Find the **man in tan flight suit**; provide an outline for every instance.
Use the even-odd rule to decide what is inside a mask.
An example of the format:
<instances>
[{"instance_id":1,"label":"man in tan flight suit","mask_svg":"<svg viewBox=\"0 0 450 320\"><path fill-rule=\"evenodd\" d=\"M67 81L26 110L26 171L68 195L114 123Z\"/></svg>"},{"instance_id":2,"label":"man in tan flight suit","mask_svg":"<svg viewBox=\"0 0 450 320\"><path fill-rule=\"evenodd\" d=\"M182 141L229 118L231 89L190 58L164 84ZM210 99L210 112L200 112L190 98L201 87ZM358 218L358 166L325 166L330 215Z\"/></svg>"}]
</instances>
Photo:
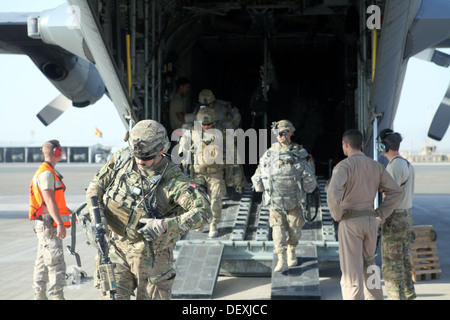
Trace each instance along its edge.
<instances>
[{"instance_id":1,"label":"man in tan flight suit","mask_svg":"<svg viewBox=\"0 0 450 320\"><path fill-rule=\"evenodd\" d=\"M376 247L378 224L389 216L400 200L401 194L401 188L392 178L383 165L369 158L361 152L362 142L362 135L360 131L352 129L344 133L342 141L342 149L347 158L338 163L333 170L332 176L326 189L327 195L327 200L333 219L339 222L338 234L339 242L340 267L342 272L341 283L342 296L344 300L376 299L381 301L383 297L381 285L380 272L374 261ZM384 199L380 206L374 211L374 200L377 193L381 188L384 193Z\"/></svg>"}]
</instances>

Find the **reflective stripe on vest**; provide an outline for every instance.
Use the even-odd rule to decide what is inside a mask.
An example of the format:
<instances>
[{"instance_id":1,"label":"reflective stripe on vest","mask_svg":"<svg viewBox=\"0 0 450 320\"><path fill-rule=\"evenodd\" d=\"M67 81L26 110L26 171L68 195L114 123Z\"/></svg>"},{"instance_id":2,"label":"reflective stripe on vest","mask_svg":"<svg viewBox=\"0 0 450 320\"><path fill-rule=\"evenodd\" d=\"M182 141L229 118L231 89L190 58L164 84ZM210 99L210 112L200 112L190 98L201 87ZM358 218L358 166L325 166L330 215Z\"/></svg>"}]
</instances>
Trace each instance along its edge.
<instances>
[{"instance_id":1,"label":"reflective stripe on vest","mask_svg":"<svg viewBox=\"0 0 450 320\"><path fill-rule=\"evenodd\" d=\"M64 225L67 229L71 226L70 215L69 209L67 208L64 194L65 186L50 164L43 162L36 172L30 184L30 198L29 219L32 220L40 218L45 205L41 192L37 184L37 178L39 174L45 171L52 171L55 181L55 187L54 191L55 197L55 201L60 215ZM56 222L54 222L53 226L57 226Z\"/></svg>"}]
</instances>

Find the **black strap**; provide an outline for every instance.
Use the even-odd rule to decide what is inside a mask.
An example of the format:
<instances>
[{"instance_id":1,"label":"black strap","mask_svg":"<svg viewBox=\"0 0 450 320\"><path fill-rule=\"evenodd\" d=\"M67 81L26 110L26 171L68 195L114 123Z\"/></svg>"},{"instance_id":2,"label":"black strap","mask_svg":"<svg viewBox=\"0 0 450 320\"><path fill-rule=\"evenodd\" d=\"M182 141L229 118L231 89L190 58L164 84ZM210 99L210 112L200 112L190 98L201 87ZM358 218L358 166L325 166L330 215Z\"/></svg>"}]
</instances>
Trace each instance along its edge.
<instances>
[{"instance_id":1,"label":"black strap","mask_svg":"<svg viewBox=\"0 0 450 320\"><path fill-rule=\"evenodd\" d=\"M410 163L410 162L404 158L400 156L395 156L392 161L396 159L402 159L407 162L408 166L409 169ZM403 182L400 186L402 187L408 182L409 178L407 179L405 179L407 180Z\"/></svg>"},{"instance_id":2,"label":"black strap","mask_svg":"<svg viewBox=\"0 0 450 320\"><path fill-rule=\"evenodd\" d=\"M75 252L76 240L76 218L79 213L82 209L83 210L86 205L86 203L82 203L72 214L71 225L71 245L66 247L68 251L71 255L75 255L75 258L77 262L78 267L81 267L81 259L78 253Z\"/></svg>"}]
</instances>

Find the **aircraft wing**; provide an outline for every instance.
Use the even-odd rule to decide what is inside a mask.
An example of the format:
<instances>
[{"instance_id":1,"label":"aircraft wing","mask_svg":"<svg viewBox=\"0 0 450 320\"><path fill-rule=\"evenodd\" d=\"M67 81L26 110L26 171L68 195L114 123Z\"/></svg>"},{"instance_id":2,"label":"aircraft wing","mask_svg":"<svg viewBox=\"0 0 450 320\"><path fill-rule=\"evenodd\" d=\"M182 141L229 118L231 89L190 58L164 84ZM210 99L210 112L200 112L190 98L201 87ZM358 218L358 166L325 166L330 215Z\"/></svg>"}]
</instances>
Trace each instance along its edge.
<instances>
[{"instance_id":1,"label":"aircraft wing","mask_svg":"<svg viewBox=\"0 0 450 320\"><path fill-rule=\"evenodd\" d=\"M23 48L24 43L29 43L29 47L42 45L42 42L37 40L29 41L30 40L27 36L26 27L27 29L27 17L35 13L0 13L0 54L26 54Z\"/></svg>"},{"instance_id":2,"label":"aircraft wing","mask_svg":"<svg viewBox=\"0 0 450 320\"><path fill-rule=\"evenodd\" d=\"M105 87L101 78L98 72L92 63L79 57L59 46L47 43L38 38L31 38L28 34L28 17L37 17L43 13L0 13L0 54L20 54L27 55L33 62L36 66L61 93L59 97L53 100L36 115L44 125L48 125L67 109L71 105L78 107L84 107L96 102L102 97L105 92Z\"/></svg>"},{"instance_id":3,"label":"aircraft wing","mask_svg":"<svg viewBox=\"0 0 450 320\"><path fill-rule=\"evenodd\" d=\"M131 105L123 83L120 78L111 53L103 35L95 14L90 4L87 0L68 0L69 4L78 8L81 15L80 20L80 26L81 32L90 50L96 66L102 77L106 85L109 94L126 128L127 128L130 120L136 121L130 106Z\"/></svg>"},{"instance_id":4,"label":"aircraft wing","mask_svg":"<svg viewBox=\"0 0 450 320\"><path fill-rule=\"evenodd\" d=\"M371 90L371 99L370 104L374 115L381 115L378 129L391 128L395 117L407 66L408 59L429 48L442 47L450 38L450 2L434 0L412 0L410 1L387 1L386 4L378 50L374 80ZM434 55L429 60L447 67L446 57ZM446 123L441 121L436 124L440 128L430 128L431 132L445 133L442 127ZM435 133L432 138L438 138ZM449 114L444 112L440 115ZM447 107L447 103L442 103Z\"/></svg>"},{"instance_id":5,"label":"aircraft wing","mask_svg":"<svg viewBox=\"0 0 450 320\"><path fill-rule=\"evenodd\" d=\"M132 114L129 100L117 72L117 69L102 35L95 17L87 1L71 1L56 8L37 13L0 13L0 53L21 54L28 55L35 64L63 95L50 102L37 116L45 125L49 124L67 109L67 101L71 99L73 106L84 107L96 103L106 92L113 102L125 127L128 128L130 119L135 120ZM69 4L78 9L74 14L76 18L71 26ZM36 18L35 22L29 18Z\"/></svg>"}]
</instances>

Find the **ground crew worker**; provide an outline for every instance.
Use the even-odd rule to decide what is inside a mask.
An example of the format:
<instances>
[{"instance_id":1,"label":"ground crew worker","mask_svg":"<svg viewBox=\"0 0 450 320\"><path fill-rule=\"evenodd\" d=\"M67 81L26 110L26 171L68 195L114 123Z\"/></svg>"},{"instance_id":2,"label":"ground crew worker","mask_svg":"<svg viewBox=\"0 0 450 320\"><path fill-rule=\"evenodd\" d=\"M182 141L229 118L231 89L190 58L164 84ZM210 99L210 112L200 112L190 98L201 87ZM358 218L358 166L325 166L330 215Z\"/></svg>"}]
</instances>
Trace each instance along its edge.
<instances>
[{"instance_id":1,"label":"ground crew worker","mask_svg":"<svg viewBox=\"0 0 450 320\"><path fill-rule=\"evenodd\" d=\"M326 189L327 195L327 200L333 219L339 222L338 230L340 265L342 275L340 284L343 300L375 299L382 300L383 296L379 269L375 263L375 255L378 228L379 224L378 217L382 221L388 217L399 201L401 196L401 189L381 164L364 155L362 151L362 135L360 131L352 129L345 132L342 139L342 149L347 158L339 162L333 169L332 176ZM378 208L374 211L374 200L377 193L381 188L384 192L384 200Z\"/></svg>"},{"instance_id":2,"label":"ground crew worker","mask_svg":"<svg viewBox=\"0 0 450 320\"><path fill-rule=\"evenodd\" d=\"M189 168L191 176L194 182L204 187L208 195L211 202L212 218L209 228L209 237L214 238L219 235L218 225L221 219L222 209L223 204L222 199L226 193L226 187L224 177L224 171L226 167L224 148L225 144L225 131L214 128L217 120L216 114L212 108L201 108L197 115L196 121L190 131L188 131L189 135L184 135L180 141L180 151L190 155L185 159L190 161Z\"/></svg>"},{"instance_id":3,"label":"ground crew worker","mask_svg":"<svg viewBox=\"0 0 450 320\"><path fill-rule=\"evenodd\" d=\"M206 195L182 172L179 166L174 164L165 153L169 147L169 141L164 127L158 122L151 120L142 120L135 125L129 134L129 146L115 153L112 157L100 170L89 185L86 195L89 209L92 213L91 197L98 196L98 202L107 225L111 233L108 247L110 260L115 266L114 270L117 290L115 299L129 299L136 288L136 299L170 299L172 286L176 275L173 259L173 246L180 237L189 230L199 228L210 222L211 216L210 205Z\"/></svg>"},{"instance_id":4,"label":"ground crew worker","mask_svg":"<svg viewBox=\"0 0 450 320\"><path fill-rule=\"evenodd\" d=\"M380 132L379 136L378 149L389 161L386 169L402 189L402 195L400 201L391 215L387 217L381 227L382 233L381 251L382 257L382 272L387 296L389 300L414 300L416 297L412 275L411 253L410 248L413 220L410 209L412 206L414 195L414 181L415 175L413 166L399 154L399 150L402 139L400 134L390 129L385 129Z\"/></svg>"},{"instance_id":5,"label":"ground crew worker","mask_svg":"<svg viewBox=\"0 0 450 320\"><path fill-rule=\"evenodd\" d=\"M295 129L289 120L282 120L274 124L273 128L276 132L278 141L273 144L263 155L255 172L251 179L256 192L263 192L263 205L269 206L270 213L269 222L272 229L272 235L274 243L274 251L277 255L277 263L274 272L282 272L297 264L297 258L295 252L296 247L301 236L301 229L305 223L303 215L302 192L308 193L313 192L317 185L317 180L313 171L305 160L306 151L296 143L290 140Z\"/></svg>"},{"instance_id":6,"label":"ground crew worker","mask_svg":"<svg viewBox=\"0 0 450 320\"><path fill-rule=\"evenodd\" d=\"M62 159L62 151L61 146L58 140L51 140L44 143L42 147L42 152L44 157L44 161L36 171L30 184L30 199L29 218L35 222L34 230L38 238L38 250L35 262L33 279L34 297L37 300L47 300L46 289L46 284L49 283L48 292L50 297L54 300L64 300L63 289L65 285L66 265L64 259L62 239L66 237L66 229L71 226L70 217L71 211L67 208L64 193L66 188L62 180L62 176L55 169L56 164Z\"/></svg>"},{"instance_id":7,"label":"ground crew worker","mask_svg":"<svg viewBox=\"0 0 450 320\"><path fill-rule=\"evenodd\" d=\"M185 77L180 77L176 82L176 90L175 94L170 103L169 110L170 123L172 130L180 129L186 121L185 117L187 110L187 103L186 98L190 90L191 85L190 80Z\"/></svg>"}]
</instances>

